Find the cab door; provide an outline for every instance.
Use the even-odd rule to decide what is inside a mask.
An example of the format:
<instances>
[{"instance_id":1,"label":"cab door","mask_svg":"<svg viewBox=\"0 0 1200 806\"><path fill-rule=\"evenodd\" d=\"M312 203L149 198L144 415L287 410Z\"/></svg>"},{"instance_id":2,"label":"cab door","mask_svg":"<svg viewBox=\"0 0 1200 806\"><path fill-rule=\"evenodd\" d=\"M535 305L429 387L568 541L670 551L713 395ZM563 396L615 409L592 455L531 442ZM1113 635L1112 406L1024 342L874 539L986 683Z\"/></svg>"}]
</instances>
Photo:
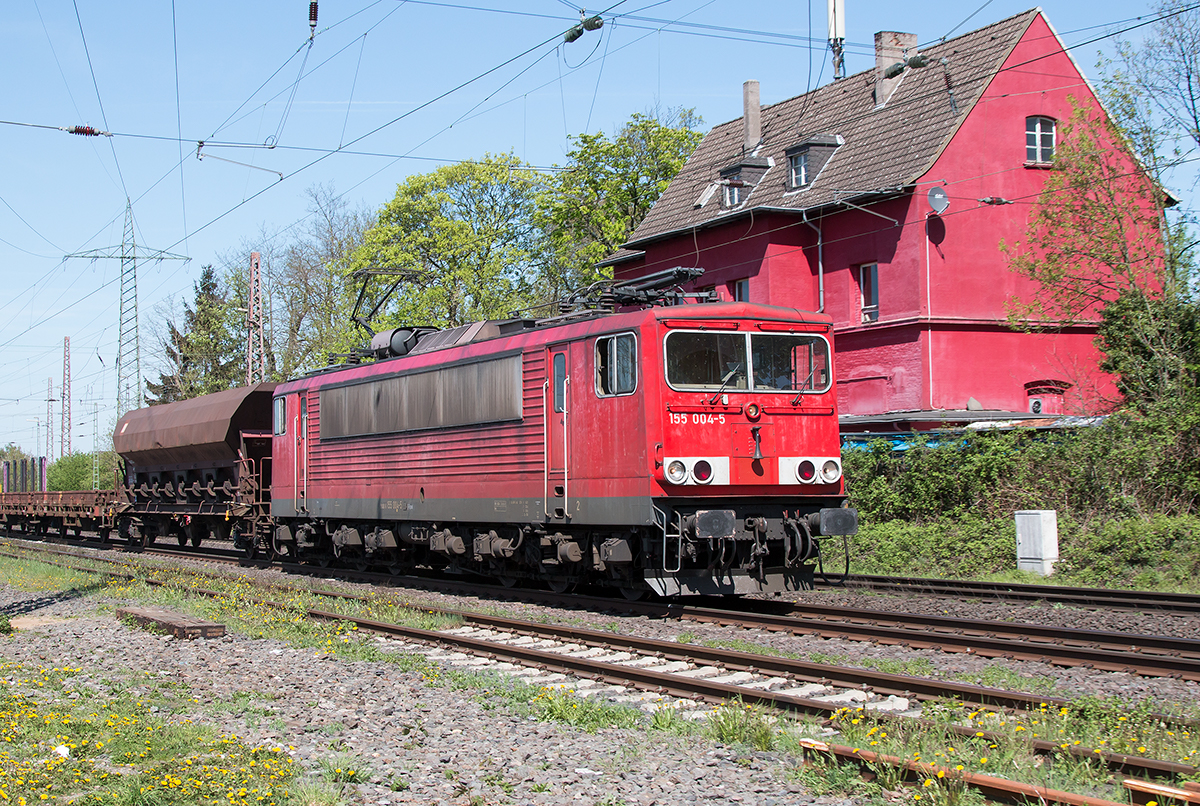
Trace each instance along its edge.
<instances>
[{"instance_id":1,"label":"cab door","mask_svg":"<svg viewBox=\"0 0 1200 806\"><path fill-rule=\"evenodd\" d=\"M569 511L571 450L570 439L571 395L570 358L571 350L569 344L551 345L547 350L547 377L543 388L545 464L544 477L545 514L548 519L567 520Z\"/></svg>"}]
</instances>

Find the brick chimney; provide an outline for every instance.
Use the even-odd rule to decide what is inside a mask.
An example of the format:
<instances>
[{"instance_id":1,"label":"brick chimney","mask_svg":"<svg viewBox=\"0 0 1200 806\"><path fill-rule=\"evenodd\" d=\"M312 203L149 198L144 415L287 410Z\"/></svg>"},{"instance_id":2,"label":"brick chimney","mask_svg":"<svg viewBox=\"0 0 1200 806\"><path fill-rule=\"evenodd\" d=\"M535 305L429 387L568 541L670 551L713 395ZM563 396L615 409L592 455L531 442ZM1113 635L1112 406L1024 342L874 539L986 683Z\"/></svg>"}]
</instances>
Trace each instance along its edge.
<instances>
[{"instance_id":1,"label":"brick chimney","mask_svg":"<svg viewBox=\"0 0 1200 806\"><path fill-rule=\"evenodd\" d=\"M759 82L753 79L744 82L743 89L744 112L743 119L744 138L743 143L743 154L750 154L757 148L761 140L761 112Z\"/></svg>"},{"instance_id":2,"label":"brick chimney","mask_svg":"<svg viewBox=\"0 0 1200 806\"><path fill-rule=\"evenodd\" d=\"M901 80L903 73L899 73L890 78L885 78L885 72L890 68L917 54L918 39L915 34L899 32L884 31L875 33L876 68L875 73L875 100L877 106L885 104Z\"/></svg>"}]
</instances>

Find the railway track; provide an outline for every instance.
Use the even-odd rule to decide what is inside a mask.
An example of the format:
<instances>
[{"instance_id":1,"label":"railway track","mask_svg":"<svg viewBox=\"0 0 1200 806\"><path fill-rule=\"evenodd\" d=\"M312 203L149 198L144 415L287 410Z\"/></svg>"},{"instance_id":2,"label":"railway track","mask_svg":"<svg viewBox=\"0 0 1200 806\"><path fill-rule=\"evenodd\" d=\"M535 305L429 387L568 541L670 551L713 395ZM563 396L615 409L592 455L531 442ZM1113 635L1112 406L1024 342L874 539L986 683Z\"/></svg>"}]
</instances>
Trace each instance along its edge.
<instances>
[{"instance_id":1,"label":"railway track","mask_svg":"<svg viewBox=\"0 0 1200 806\"><path fill-rule=\"evenodd\" d=\"M925 578L898 578L864 575L850 575L842 586L821 585L824 590L849 589L866 589L884 592L915 593L1028 602L1040 601L1089 607L1141 611L1172 611L1182 613L1200 613L1200 594L1193 594L1125 589L1079 588L1035 584L990 582Z\"/></svg>"},{"instance_id":2,"label":"railway track","mask_svg":"<svg viewBox=\"0 0 1200 806\"><path fill-rule=\"evenodd\" d=\"M1015 692L764 655L469 612L432 608L422 605L419 609L455 618L462 625L446 630L431 630L357 617L319 607L305 611L310 618L352 622L360 629L376 633L391 651L420 653L438 664L488 669L513 675L532 685L569 687L583 696L600 696L649 711L668 706L700 714L699 704L737 701L827 718L848 707L873 712L880 718L922 718L922 706L932 702L967 702L998 709L1030 709L1045 704L1059 707L1066 701ZM1186 764L1111 753L1035 739L1029 744L1036 753L1063 754L1102 761L1113 769L1149 776L1187 776L1196 774L1196 768ZM948 729L959 736L1004 740L1004 734L977 730L976 726L952 725ZM337 600L366 602L372 597L348 593L305 589L307 594ZM219 596L217 591L189 587L195 594ZM264 606L287 607L264 596L259 603ZM120 576L135 576L115 568L111 573ZM114 558L86 558L117 563Z\"/></svg>"},{"instance_id":3,"label":"railway track","mask_svg":"<svg viewBox=\"0 0 1200 806\"><path fill-rule=\"evenodd\" d=\"M1037 662L1066 668L1082 666L1102 671L1200 681L1200 640L918 614L907 614L826 605L782 603L743 600L734 607L707 607L675 602L626 602L605 598L508 589L499 586L467 585L450 581L439 584L423 578L418 583L426 587L455 588L475 594L512 595L557 606L578 607L752 629L976 655L984 657ZM282 569L296 574L335 576L371 583L402 584L412 582L414 578L284 563ZM233 564L244 561L238 552L211 549L201 556L193 549L157 546L140 551Z\"/></svg>"},{"instance_id":4,"label":"railway track","mask_svg":"<svg viewBox=\"0 0 1200 806\"><path fill-rule=\"evenodd\" d=\"M987 703L996 710L1062 702L1023 694L871 672L713 648L505 618L501 616L443 610L461 620L463 625L436 631L362 618L319 608L307 608L309 618L353 622L392 650L420 654L439 664L505 672L532 685L569 688L581 697L603 697L650 711L668 706L703 714L697 703L731 701L768 705L776 709L826 717L857 705L884 720L923 720L921 706L933 699ZM1113 770L1146 777L1188 777L1196 775L1194 766L1162 760L1104 752L1042 740L1025 740L1034 752L1098 760ZM1117 806L1109 801L966 771L959 780L993 799L1076 806ZM898 766L911 780L937 774L936 766L832 744L816 738L799 740L812 754L861 764ZM950 734L999 742L1008 739L1003 733L983 732L965 724L952 724ZM1154 782L1126 781L1127 787L1166 793L1179 791ZM308 594L340 600L364 600L368 597L331 591L306 590ZM192 594L220 596L218 591L192 587ZM263 597L262 606L288 607ZM114 570L115 576L135 576ZM91 558L116 562L115 558Z\"/></svg>"}]
</instances>

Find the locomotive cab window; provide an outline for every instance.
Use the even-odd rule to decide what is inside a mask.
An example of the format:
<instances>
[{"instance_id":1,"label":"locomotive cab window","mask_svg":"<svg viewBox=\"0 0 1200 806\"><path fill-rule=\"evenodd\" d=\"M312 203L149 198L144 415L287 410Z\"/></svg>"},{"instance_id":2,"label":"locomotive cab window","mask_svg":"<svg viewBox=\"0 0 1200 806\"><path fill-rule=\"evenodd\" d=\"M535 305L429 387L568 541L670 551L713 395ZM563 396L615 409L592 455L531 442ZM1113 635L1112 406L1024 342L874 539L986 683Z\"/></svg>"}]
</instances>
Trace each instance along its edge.
<instances>
[{"instance_id":1,"label":"locomotive cab window","mask_svg":"<svg viewBox=\"0 0 1200 806\"><path fill-rule=\"evenodd\" d=\"M824 393L831 387L829 344L823 337L813 334L759 334L674 331L667 335L665 343L667 383L670 387L681 391L730 392L747 391L801 393Z\"/></svg>"},{"instance_id":2,"label":"locomotive cab window","mask_svg":"<svg viewBox=\"0 0 1200 806\"><path fill-rule=\"evenodd\" d=\"M635 391L637 383L636 339L633 334L621 334L615 336L598 338L596 342L595 362L596 390L599 396L629 395Z\"/></svg>"},{"instance_id":3,"label":"locomotive cab window","mask_svg":"<svg viewBox=\"0 0 1200 806\"><path fill-rule=\"evenodd\" d=\"M823 338L807 335L777 334L752 334L750 338L754 371L753 383L756 390L798 392L823 392L830 387L830 366L828 345Z\"/></svg>"},{"instance_id":4,"label":"locomotive cab window","mask_svg":"<svg viewBox=\"0 0 1200 806\"><path fill-rule=\"evenodd\" d=\"M278 397L273 399L273 434L277 436L286 434L286 402L284 397Z\"/></svg>"}]
</instances>

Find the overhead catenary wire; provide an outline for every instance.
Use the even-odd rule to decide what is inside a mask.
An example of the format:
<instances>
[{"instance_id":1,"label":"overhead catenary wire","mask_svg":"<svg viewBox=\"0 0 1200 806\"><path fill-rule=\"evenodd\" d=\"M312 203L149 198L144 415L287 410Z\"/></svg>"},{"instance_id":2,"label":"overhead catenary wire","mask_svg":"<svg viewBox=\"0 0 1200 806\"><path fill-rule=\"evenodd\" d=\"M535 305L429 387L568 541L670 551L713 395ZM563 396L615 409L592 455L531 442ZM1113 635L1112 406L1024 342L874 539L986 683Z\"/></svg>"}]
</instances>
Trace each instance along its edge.
<instances>
[{"instance_id":1,"label":"overhead catenary wire","mask_svg":"<svg viewBox=\"0 0 1200 806\"><path fill-rule=\"evenodd\" d=\"M337 153L337 150L331 150L327 153ZM347 150L343 150L343 153L353 153Z\"/></svg>"}]
</instances>

